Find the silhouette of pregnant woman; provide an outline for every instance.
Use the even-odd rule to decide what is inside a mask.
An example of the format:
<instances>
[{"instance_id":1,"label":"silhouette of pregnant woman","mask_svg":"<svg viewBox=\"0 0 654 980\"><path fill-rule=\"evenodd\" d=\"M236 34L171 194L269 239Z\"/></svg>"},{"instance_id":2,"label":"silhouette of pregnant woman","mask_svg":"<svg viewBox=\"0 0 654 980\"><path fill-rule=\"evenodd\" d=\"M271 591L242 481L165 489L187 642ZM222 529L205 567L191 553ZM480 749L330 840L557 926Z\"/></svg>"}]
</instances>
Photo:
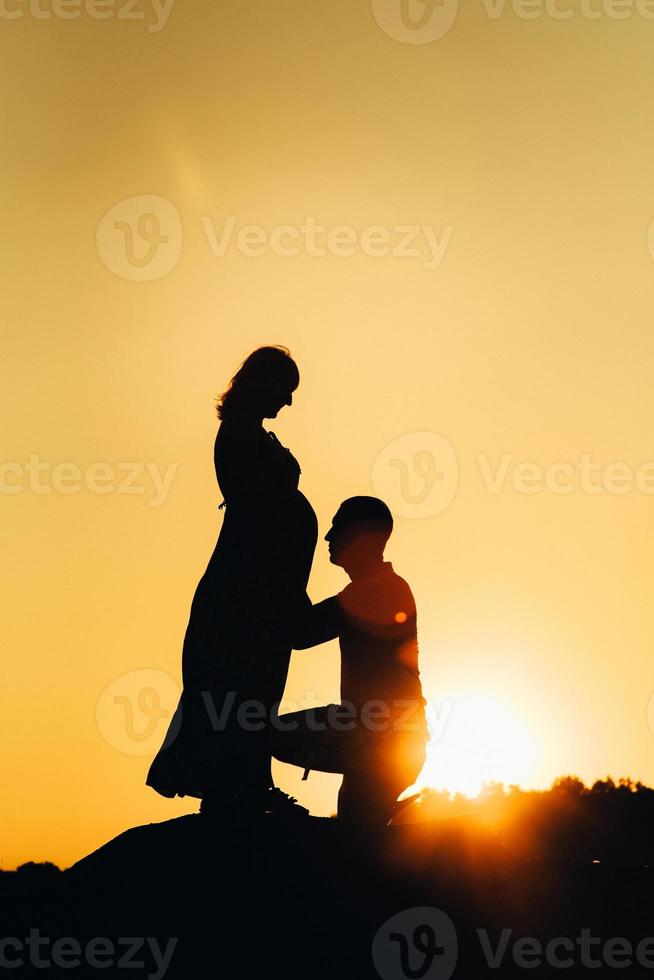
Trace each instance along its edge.
<instances>
[{"instance_id":1,"label":"silhouette of pregnant woman","mask_svg":"<svg viewBox=\"0 0 654 980\"><path fill-rule=\"evenodd\" d=\"M203 813L219 812L236 804L250 812L283 810L293 803L272 785L270 716L283 694L290 660L292 623L297 610L306 599L306 589L317 538L317 522L313 509L299 489L300 467L293 456L263 425L264 418L275 418L282 407L292 404L292 395L299 383L299 370L284 347L264 347L254 351L242 365L218 403L219 424L214 455L217 480L224 499L225 516L215 549L195 592L183 648L183 692L162 747L150 767L147 784L166 797L189 795L203 799ZM259 724L243 725L241 708L248 702L260 706Z\"/></svg>"}]
</instances>

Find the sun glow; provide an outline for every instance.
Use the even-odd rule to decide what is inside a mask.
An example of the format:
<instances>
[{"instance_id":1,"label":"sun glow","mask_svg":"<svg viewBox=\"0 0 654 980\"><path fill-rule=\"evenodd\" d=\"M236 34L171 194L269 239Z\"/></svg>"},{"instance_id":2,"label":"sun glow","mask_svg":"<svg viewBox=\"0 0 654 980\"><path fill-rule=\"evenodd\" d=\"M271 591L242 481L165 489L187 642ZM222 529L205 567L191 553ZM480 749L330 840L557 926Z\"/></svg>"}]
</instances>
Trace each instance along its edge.
<instances>
[{"instance_id":1,"label":"sun glow","mask_svg":"<svg viewBox=\"0 0 654 980\"><path fill-rule=\"evenodd\" d=\"M511 706L489 696L467 692L432 704L429 720L432 736L427 749L427 759L416 785L462 793L470 797L478 795L484 784L491 781L528 786L534 775L539 755L538 744L533 733Z\"/></svg>"}]
</instances>

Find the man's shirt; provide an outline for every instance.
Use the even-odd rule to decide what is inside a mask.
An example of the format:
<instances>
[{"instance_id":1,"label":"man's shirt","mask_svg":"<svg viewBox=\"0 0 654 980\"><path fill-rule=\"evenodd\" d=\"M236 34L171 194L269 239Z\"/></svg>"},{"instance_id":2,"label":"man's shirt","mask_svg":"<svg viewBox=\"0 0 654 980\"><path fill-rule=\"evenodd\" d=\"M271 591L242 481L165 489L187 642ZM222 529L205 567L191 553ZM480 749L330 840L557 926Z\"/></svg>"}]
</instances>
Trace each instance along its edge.
<instances>
[{"instance_id":1,"label":"man's shirt","mask_svg":"<svg viewBox=\"0 0 654 980\"><path fill-rule=\"evenodd\" d=\"M305 649L338 637L341 651L341 701L355 706L359 715L368 710L382 731L381 712L376 713L373 705L382 701L399 732L424 732L424 704L418 662L418 648L415 601L408 583L395 573L391 563L382 561L365 576L352 581L341 593L308 608L300 618L295 634L294 648Z\"/></svg>"}]
</instances>

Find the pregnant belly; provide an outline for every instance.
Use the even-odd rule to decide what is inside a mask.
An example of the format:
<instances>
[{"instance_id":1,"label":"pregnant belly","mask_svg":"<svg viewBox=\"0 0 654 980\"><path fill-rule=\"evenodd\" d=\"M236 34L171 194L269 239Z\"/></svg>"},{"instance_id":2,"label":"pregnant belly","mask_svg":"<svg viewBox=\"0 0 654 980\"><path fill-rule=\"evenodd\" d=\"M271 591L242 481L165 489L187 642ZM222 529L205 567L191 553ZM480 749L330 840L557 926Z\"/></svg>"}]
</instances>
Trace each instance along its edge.
<instances>
[{"instance_id":1,"label":"pregnant belly","mask_svg":"<svg viewBox=\"0 0 654 980\"><path fill-rule=\"evenodd\" d=\"M315 512L306 497L298 490L294 496L293 505L290 512L289 543L289 550L292 554L291 560L296 564L297 571L301 588L305 589L310 572L317 540L318 523Z\"/></svg>"},{"instance_id":2,"label":"pregnant belly","mask_svg":"<svg viewBox=\"0 0 654 980\"><path fill-rule=\"evenodd\" d=\"M300 490L296 491L293 509L295 522L299 534L314 540L314 547L317 536L317 518L312 506Z\"/></svg>"},{"instance_id":3,"label":"pregnant belly","mask_svg":"<svg viewBox=\"0 0 654 980\"><path fill-rule=\"evenodd\" d=\"M249 510L228 505L218 541L201 585L213 603L218 588L228 603L245 590L258 587L267 591L286 586L305 588L312 562L317 539L317 519L308 499L297 489L281 511L269 511L264 517Z\"/></svg>"}]
</instances>

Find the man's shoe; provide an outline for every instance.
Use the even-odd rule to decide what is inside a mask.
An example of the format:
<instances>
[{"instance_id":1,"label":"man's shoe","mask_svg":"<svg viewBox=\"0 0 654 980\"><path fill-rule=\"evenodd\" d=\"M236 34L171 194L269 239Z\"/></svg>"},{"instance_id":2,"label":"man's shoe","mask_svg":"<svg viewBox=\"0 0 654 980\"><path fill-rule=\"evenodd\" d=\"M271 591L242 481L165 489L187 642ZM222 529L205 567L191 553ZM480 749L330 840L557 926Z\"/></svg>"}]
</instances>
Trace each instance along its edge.
<instances>
[{"instance_id":1,"label":"man's shoe","mask_svg":"<svg viewBox=\"0 0 654 980\"><path fill-rule=\"evenodd\" d=\"M396 801L393 805L387 825L392 823L392 822L396 816L410 806L420 798L422 793L418 792L404 799Z\"/></svg>"}]
</instances>

